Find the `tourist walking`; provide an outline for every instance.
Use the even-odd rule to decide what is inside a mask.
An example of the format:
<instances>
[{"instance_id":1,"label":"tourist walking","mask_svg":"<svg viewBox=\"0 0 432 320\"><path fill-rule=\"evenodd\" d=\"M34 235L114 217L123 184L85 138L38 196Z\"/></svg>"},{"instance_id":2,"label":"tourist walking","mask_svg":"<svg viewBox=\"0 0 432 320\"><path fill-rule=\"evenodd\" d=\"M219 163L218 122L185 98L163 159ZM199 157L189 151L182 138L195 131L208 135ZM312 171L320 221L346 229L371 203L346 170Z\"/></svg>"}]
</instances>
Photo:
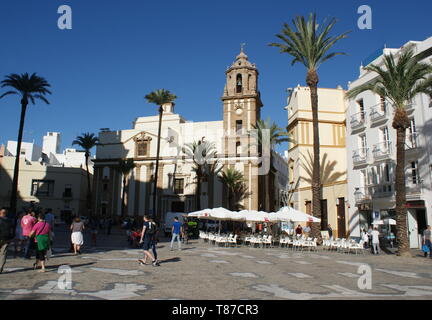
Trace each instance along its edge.
<instances>
[{"instance_id":1,"label":"tourist walking","mask_svg":"<svg viewBox=\"0 0 432 320\"><path fill-rule=\"evenodd\" d=\"M428 224L427 229L424 230L423 235L423 245L429 248L429 257L432 258L432 251L431 234L431 226L429 225ZM427 257L427 252L428 251L424 252L424 257Z\"/></svg>"},{"instance_id":2,"label":"tourist walking","mask_svg":"<svg viewBox=\"0 0 432 320\"><path fill-rule=\"evenodd\" d=\"M35 213L33 210L29 210L27 213L21 220L22 233L24 238L25 243L25 247L24 258L27 259L31 259L32 252L34 247L34 242L32 241L31 240L29 236L33 227L36 223Z\"/></svg>"},{"instance_id":3,"label":"tourist walking","mask_svg":"<svg viewBox=\"0 0 432 320\"><path fill-rule=\"evenodd\" d=\"M74 221L71 225L70 229L72 233L71 236L71 240L73 245L74 253L75 255L80 254L81 254L81 246L84 244L83 233L82 233L85 228L84 224L81 220L79 216L77 216Z\"/></svg>"},{"instance_id":4,"label":"tourist walking","mask_svg":"<svg viewBox=\"0 0 432 320\"><path fill-rule=\"evenodd\" d=\"M96 218L91 217L89 225L91 233L92 245L95 246L97 245L97 238L99 223Z\"/></svg>"},{"instance_id":5,"label":"tourist walking","mask_svg":"<svg viewBox=\"0 0 432 320\"><path fill-rule=\"evenodd\" d=\"M297 225L299 226L295 229L296 236L299 238L302 236L303 232L303 227L302 229L301 225Z\"/></svg>"},{"instance_id":6,"label":"tourist walking","mask_svg":"<svg viewBox=\"0 0 432 320\"><path fill-rule=\"evenodd\" d=\"M178 217L175 217L174 220L173 225L171 229L172 233L172 237L170 247L171 252L173 249L173 244L175 240L176 239L177 239L178 245L178 249L181 250L181 244L180 235L182 232L182 226L178 219Z\"/></svg>"},{"instance_id":7,"label":"tourist walking","mask_svg":"<svg viewBox=\"0 0 432 320\"><path fill-rule=\"evenodd\" d=\"M369 234L365 231L367 230L363 230L362 239L364 242L364 248L367 249L369 248Z\"/></svg>"},{"instance_id":8,"label":"tourist walking","mask_svg":"<svg viewBox=\"0 0 432 320\"><path fill-rule=\"evenodd\" d=\"M157 252L157 243L159 242L158 233L159 235L159 230L156 224L153 219L150 219L149 223L150 229L146 231L151 235L151 247L154 258L157 262L158 264L159 262ZM147 256L146 254L144 257L144 264L146 264Z\"/></svg>"},{"instance_id":9,"label":"tourist walking","mask_svg":"<svg viewBox=\"0 0 432 320\"><path fill-rule=\"evenodd\" d=\"M51 228L49 223L45 219L45 215L41 212L38 216L38 222L34 226L30 234L30 238L33 239L36 245L36 261L33 265L35 271L40 264L41 270L38 272L45 272L45 265L47 252L50 247L50 234Z\"/></svg>"},{"instance_id":10,"label":"tourist walking","mask_svg":"<svg viewBox=\"0 0 432 320\"><path fill-rule=\"evenodd\" d=\"M371 233L372 239L373 254L378 254L380 253L380 249L379 236L380 234L377 227L375 227Z\"/></svg>"},{"instance_id":11,"label":"tourist walking","mask_svg":"<svg viewBox=\"0 0 432 320\"><path fill-rule=\"evenodd\" d=\"M144 259L139 259L140 264L146 265L146 257L150 258L153 266L159 266L158 262L152 253L149 251L152 246L152 241L153 237L156 232L156 224L150 221L150 217L146 215L145 214L144 219L143 227L141 235L140 244L142 244L142 246L144 253Z\"/></svg>"},{"instance_id":12,"label":"tourist walking","mask_svg":"<svg viewBox=\"0 0 432 320\"><path fill-rule=\"evenodd\" d=\"M188 237L189 227L188 222L186 218L184 218L183 225L182 242L188 244Z\"/></svg>"},{"instance_id":13,"label":"tourist walking","mask_svg":"<svg viewBox=\"0 0 432 320\"><path fill-rule=\"evenodd\" d=\"M9 243L13 238L13 222L8 218L7 217L7 211L5 208L1 208L3 209L0 209L0 273L4 272L3 271L4 266L6 262Z\"/></svg>"},{"instance_id":14,"label":"tourist walking","mask_svg":"<svg viewBox=\"0 0 432 320\"><path fill-rule=\"evenodd\" d=\"M17 221L15 230L14 249L14 253L16 258L18 252L21 253L22 253L25 244L25 240L22 232L21 221L25 214L26 213L21 213ZM19 246L19 251L18 249Z\"/></svg>"}]
</instances>

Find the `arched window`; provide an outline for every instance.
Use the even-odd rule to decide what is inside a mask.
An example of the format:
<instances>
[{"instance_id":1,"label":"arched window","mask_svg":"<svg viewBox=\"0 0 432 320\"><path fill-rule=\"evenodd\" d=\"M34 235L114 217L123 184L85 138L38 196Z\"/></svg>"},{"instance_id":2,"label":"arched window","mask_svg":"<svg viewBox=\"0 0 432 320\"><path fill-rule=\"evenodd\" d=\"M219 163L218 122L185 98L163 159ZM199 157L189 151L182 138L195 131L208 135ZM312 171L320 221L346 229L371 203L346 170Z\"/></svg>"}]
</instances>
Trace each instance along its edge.
<instances>
[{"instance_id":1,"label":"arched window","mask_svg":"<svg viewBox=\"0 0 432 320\"><path fill-rule=\"evenodd\" d=\"M237 74L236 81L236 93L241 93L242 91L242 76L241 74Z\"/></svg>"}]
</instances>

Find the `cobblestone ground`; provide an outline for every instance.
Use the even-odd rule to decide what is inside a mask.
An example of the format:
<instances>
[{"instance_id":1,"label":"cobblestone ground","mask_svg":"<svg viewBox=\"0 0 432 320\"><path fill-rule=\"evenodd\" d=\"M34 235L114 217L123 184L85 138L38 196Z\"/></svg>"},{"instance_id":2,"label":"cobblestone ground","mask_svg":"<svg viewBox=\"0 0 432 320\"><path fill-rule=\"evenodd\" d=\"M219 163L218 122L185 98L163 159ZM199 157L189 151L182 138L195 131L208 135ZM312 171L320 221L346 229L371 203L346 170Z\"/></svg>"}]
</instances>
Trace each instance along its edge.
<instances>
[{"instance_id":1,"label":"cobblestone ground","mask_svg":"<svg viewBox=\"0 0 432 320\"><path fill-rule=\"evenodd\" d=\"M154 267L150 265L140 266L137 259L142 257L142 250L128 248L123 230L117 230L110 236L98 234L98 245L94 247L87 245L83 250L82 255L75 256L67 251L69 234L64 230L58 230L54 247L55 255L49 260L47 273L38 273L32 269L33 260L25 260L19 256L15 258L11 249L4 273L0 275L0 299L148 299L215 299L219 300L242 299L295 299L432 299L432 260L423 258L420 251L416 251L413 258L403 258L385 254L374 256L368 253L359 255L320 251L316 252L299 252L284 248L256 248L242 247L234 248L216 247L200 240L193 240L181 250L170 251L169 242L164 241L159 244L158 251L161 267ZM369 265L372 271L372 289L359 289L358 283L360 275L358 271L361 265ZM62 274L58 273L59 267L68 265L72 271L72 289L61 289L58 284ZM85 237L86 245L91 243L87 233Z\"/></svg>"}]
</instances>

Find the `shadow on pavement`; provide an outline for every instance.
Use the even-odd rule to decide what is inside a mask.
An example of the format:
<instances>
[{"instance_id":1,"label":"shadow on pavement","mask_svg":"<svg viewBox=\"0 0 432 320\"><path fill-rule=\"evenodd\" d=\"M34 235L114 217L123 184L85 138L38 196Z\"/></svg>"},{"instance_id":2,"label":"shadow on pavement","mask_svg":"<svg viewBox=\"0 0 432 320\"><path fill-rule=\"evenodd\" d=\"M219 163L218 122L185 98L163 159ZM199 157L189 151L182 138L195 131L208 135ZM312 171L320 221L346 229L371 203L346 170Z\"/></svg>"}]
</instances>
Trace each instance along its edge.
<instances>
[{"instance_id":1,"label":"shadow on pavement","mask_svg":"<svg viewBox=\"0 0 432 320\"><path fill-rule=\"evenodd\" d=\"M177 262L181 261L181 258L177 257L173 257L175 258L163 259L165 260L159 260L160 264L168 263L173 262Z\"/></svg>"},{"instance_id":2,"label":"shadow on pavement","mask_svg":"<svg viewBox=\"0 0 432 320\"><path fill-rule=\"evenodd\" d=\"M73 265L66 263L55 265L48 265L47 264L46 269L48 273L50 270L56 270L61 266L67 265L68 266L72 268L87 266L95 264L95 262L90 262L92 263L79 264L75 264ZM31 268L26 268L18 270L3 272L3 274L17 273L29 271L33 271L33 267L29 267Z\"/></svg>"}]
</instances>

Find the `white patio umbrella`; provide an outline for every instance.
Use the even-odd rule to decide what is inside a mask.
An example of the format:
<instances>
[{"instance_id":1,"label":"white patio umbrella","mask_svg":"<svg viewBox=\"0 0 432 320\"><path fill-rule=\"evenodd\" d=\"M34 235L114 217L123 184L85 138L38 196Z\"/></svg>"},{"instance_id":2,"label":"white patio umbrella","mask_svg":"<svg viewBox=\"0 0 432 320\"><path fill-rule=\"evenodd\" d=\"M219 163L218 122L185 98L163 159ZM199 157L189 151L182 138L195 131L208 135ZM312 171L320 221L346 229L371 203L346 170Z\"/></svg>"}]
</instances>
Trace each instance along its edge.
<instances>
[{"instance_id":1,"label":"white patio umbrella","mask_svg":"<svg viewBox=\"0 0 432 320\"><path fill-rule=\"evenodd\" d=\"M303 222L313 222L318 223L322 220L313 216L297 210L291 207L289 207L285 206L278 211L273 215L274 219L280 218L285 220L279 220L282 221Z\"/></svg>"},{"instance_id":2,"label":"white patio umbrella","mask_svg":"<svg viewBox=\"0 0 432 320\"><path fill-rule=\"evenodd\" d=\"M211 212L211 209L203 209L205 210L201 210L189 213L187 216L189 217L204 218L208 218Z\"/></svg>"},{"instance_id":3,"label":"white patio umbrella","mask_svg":"<svg viewBox=\"0 0 432 320\"><path fill-rule=\"evenodd\" d=\"M215 208L210 210L209 219L218 220L220 221L225 220L232 220L233 214L233 212L229 210L222 207L218 207L220 208Z\"/></svg>"},{"instance_id":4,"label":"white patio umbrella","mask_svg":"<svg viewBox=\"0 0 432 320\"><path fill-rule=\"evenodd\" d=\"M396 225L396 220L389 218L384 220L387 224L392 225Z\"/></svg>"},{"instance_id":5,"label":"white patio umbrella","mask_svg":"<svg viewBox=\"0 0 432 320\"><path fill-rule=\"evenodd\" d=\"M263 211L249 210L243 210L239 212L239 215L243 216L245 221L250 222L270 222L269 215L269 213Z\"/></svg>"},{"instance_id":6,"label":"white patio umbrella","mask_svg":"<svg viewBox=\"0 0 432 320\"><path fill-rule=\"evenodd\" d=\"M383 225L384 223L384 221L382 220L376 220L371 224L374 225Z\"/></svg>"}]
</instances>

